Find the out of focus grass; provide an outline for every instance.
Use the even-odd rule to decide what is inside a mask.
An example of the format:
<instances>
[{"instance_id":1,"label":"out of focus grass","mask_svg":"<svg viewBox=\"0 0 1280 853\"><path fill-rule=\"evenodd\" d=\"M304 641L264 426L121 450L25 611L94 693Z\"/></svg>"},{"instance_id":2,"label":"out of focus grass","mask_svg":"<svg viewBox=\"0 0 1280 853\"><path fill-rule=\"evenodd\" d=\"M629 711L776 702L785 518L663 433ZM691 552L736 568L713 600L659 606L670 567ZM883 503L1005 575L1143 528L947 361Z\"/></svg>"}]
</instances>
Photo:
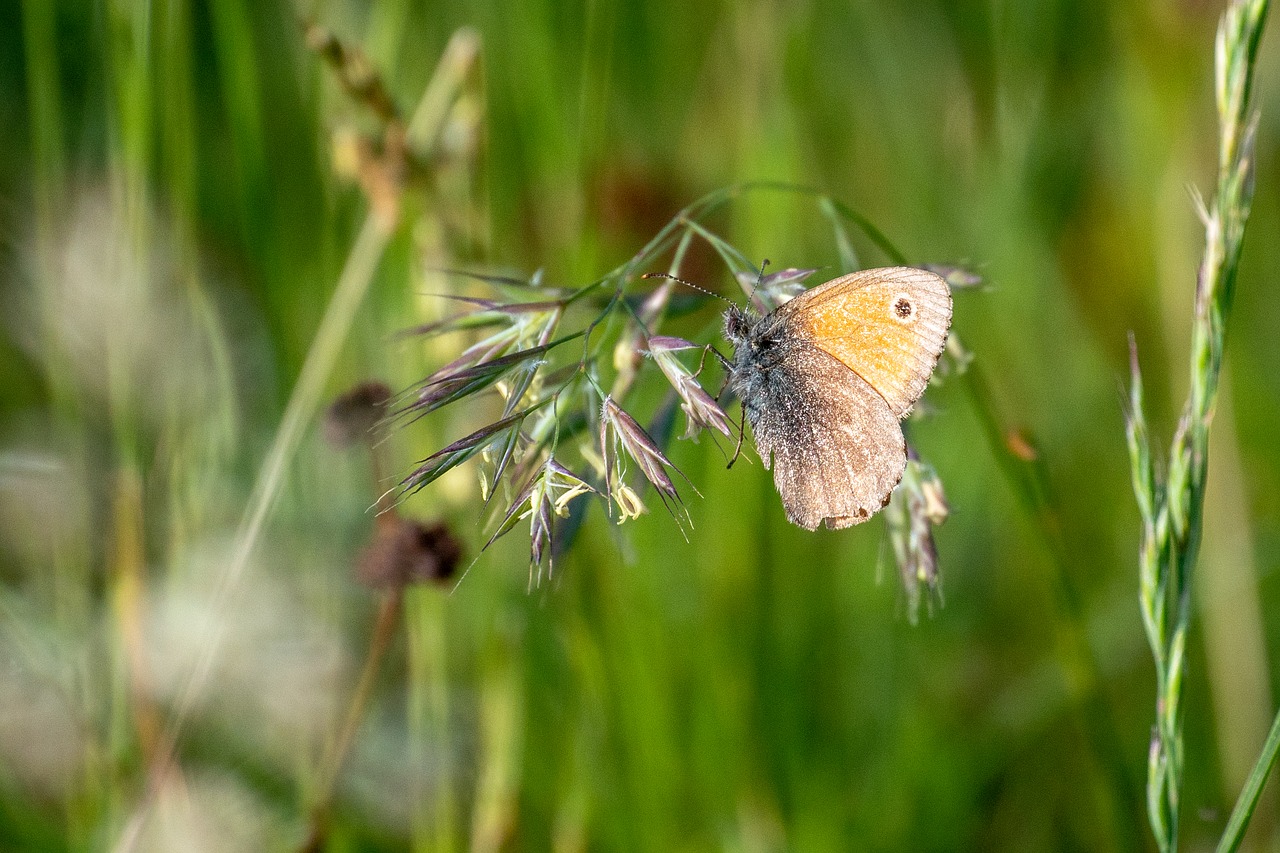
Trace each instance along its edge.
<instances>
[{"instance_id":1,"label":"out of focus grass","mask_svg":"<svg viewBox=\"0 0 1280 853\"><path fill-rule=\"evenodd\" d=\"M444 310L434 294L464 286L440 268L496 266L581 285L628 258L681 206L711 188L758 177L815 185L861 210L913 258L974 262L989 286L956 296L955 328L974 353L992 398L981 412L961 381L929 391L936 413L912 437L945 480L954 515L939 534L946 608L910 626L878 522L849 532L807 534L786 524L766 471L724 463L709 441L671 451L705 497L689 502L695 529L686 544L661 512L617 529L595 509L552 582L527 595L524 544L511 535L480 559L454 594L416 588L337 793L330 849L1131 849L1147 847L1142 795L1155 682L1136 603L1138 520L1130 495L1120 402L1127 330L1142 340L1149 422L1171 425L1186 390L1186 340L1201 234L1184 186L1214 180L1216 157L1210 47L1218 6L1199 3L630 3L323 3L311 8L237 0L77 3L0 5L0 576L0 848L107 849L133 827L144 849L293 849L303 842L322 766L355 682L377 605L351 574L372 527L366 461L328 448L309 417L232 598L213 606L262 467L367 211L366 195L333 176L334 142L377 127L304 44L295 16L314 18L366 53L406 114L418 103L453 32L471 26L483 45L425 189L412 191L323 387L330 396L369 376L405 388L450 354L392 336ZM1258 181L1215 425L1196 618L1188 641L1182 838L1189 849L1217 837L1272 717L1280 550L1280 317L1271 301L1278 249L1280 77L1272 33L1260 48ZM784 194L735 205L715 226L750 256L803 267L838 263L822 217ZM408 515L450 518L475 554L483 539L473 478L464 470L403 506ZM223 641L178 742L181 773L147 776L213 618ZM462 410L396 433L387 451L404 469L473 424ZM992 412L1032 473L1030 502L983 431ZM1276 794L1265 791L1249 837L1261 848L1276 843ZM726 287L709 253L684 274ZM690 336L713 325L711 312L687 319ZM884 260L865 240L854 244L866 264Z\"/></svg>"}]
</instances>

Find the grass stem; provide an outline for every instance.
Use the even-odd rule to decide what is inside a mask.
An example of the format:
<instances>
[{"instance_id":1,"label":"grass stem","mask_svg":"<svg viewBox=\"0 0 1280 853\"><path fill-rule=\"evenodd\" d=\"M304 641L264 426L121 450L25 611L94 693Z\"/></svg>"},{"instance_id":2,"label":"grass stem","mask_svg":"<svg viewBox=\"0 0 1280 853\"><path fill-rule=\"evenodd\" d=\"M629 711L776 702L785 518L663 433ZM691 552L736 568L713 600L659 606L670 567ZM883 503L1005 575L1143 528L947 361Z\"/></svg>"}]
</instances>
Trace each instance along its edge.
<instances>
[{"instance_id":1,"label":"grass stem","mask_svg":"<svg viewBox=\"0 0 1280 853\"><path fill-rule=\"evenodd\" d=\"M1225 339L1244 232L1252 201L1256 118L1250 104L1257 49L1270 0L1234 0L1225 11L1217 33L1215 88L1219 119L1219 163L1215 195L1211 206L1195 199L1207 236L1196 283L1190 362L1190 391L1170 448L1163 481L1156 475L1143 408L1143 392L1135 342L1131 339L1131 387L1126 429L1133 485L1142 520L1140 552L1140 602L1143 621L1155 663L1157 688L1156 719L1149 753L1147 811L1156 842L1163 853L1177 850L1183 765L1182 700L1186 639L1192 611L1191 582L1203 530L1203 508L1208 469L1209 429L1216 403Z\"/></svg>"},{"instance_id":2,"label":"grass stem","mask_svg":"<svg viewBox=\"0 0 1280 853\"><path fill-rule=\"evenodd\" d=\"M1239 846L1243 839L1245 831L1257 804L1267 778L1280 752L1280 713L1278 711L1257 761L1234 807L1217 848L1218 853L1233 853Z\"/></svg>"},{"instance_id":3,"label":"grass stem","mask_svg":"<svg viewBox=\"0 0 1280 853\"><path fill-rule=\"evenodd\" d=\"M384 593L372 633L368 653L356 688L349 704L340 733L321 771L321 783L312 812L310 834L300 850L304 853L322 849L335 789L371 697L378 672L395 635L403 604L403 586L395 585Z\"/></svg>"}]
</instances>

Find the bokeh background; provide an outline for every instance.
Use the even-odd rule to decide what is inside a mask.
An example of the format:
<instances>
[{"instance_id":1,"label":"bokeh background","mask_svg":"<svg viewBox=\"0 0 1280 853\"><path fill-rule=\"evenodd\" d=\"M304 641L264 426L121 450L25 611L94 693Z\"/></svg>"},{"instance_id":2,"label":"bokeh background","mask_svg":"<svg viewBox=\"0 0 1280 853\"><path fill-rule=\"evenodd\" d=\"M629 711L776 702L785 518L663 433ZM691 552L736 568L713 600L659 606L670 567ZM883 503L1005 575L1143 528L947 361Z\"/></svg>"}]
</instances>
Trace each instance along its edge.
<instances>
[{"instance_id":1,"label":"bokeh background","mask_svg":"<svg viewBox=\"0 0 1280 853\"><path fill-rule=\"evenodd\" d=\"M981 375L937 384L911 437L944 480L953 515L937 534L945 603L912 625L880 520L849 531L807 533L786 524L769 475L756 463L729 470L713 442L675 444L671 456L695 485L688 540L660 509L619 528L595 505L551 579L529 591L527 540L518 530L481 555L458 588L413 587L334 797L326 838L331 850L1147 850L1143 796L1155 679L1137 608L1137 515L1129 488L1122 413L1129 329L1138 339L1156 437L1167 440L1186 390L1191 301L1202 236L1187 186L1211 189L1216 160L1211 47L1219 3L1081 0L709 2L278 2L159 0L150 3L26 0L0 7L0 848L195 850L298 850L369 644L380 601L352 572L374 526L368 457L325 444L318 416L323 402L368 377L403 389L450 359L466 339L403 340L395 332L441 316L439 293L483 291L442 269L496 269L577 287L625 261L686 203L720 186L759 178L808 184L858 209L915 261L963 262L982 272L984 286L956 294L954 324ZM1260 48L1257 193L1229 335L1188 670L1183 846L1202 850L1217 837L1273 715L1280 594L1280 315L1273 300L1280 261L1280 47L1271 31ZM436 135L425 176L400 197L348 178L381 121L308 44L300 20L317 23L364 56L406 117L423 105ZM759 192L709 223L751 258L816 268L838 263L829 226L803 196ZM474 472L463 468L403 504L407 517L449 520L473 562L486 538ZM482 400L396 431L386 445L393 476L493 414ZM296 426L251 554L236 560L274 440ZM350 324L319 328L345 266L376 262ZM291 426L285 408L317 346L332 350L332 366L311 377L317 398ZM181 706L180 770L148 777L159 733ZM1260 850L1280 844L1276 792L1266 792L1249 839ZM370 209L398 201L397 227L371 254L362 238ZM731 294L729 275L703 246L684 272ZM676 331L709 335L717 308L707 303ZM185 678L205 662L207 688L182 707ZM853 235L864 264L886 262L869 240ZM636 414L649 414L658 391L638 392Z\"/></svg>"}]
</instances>

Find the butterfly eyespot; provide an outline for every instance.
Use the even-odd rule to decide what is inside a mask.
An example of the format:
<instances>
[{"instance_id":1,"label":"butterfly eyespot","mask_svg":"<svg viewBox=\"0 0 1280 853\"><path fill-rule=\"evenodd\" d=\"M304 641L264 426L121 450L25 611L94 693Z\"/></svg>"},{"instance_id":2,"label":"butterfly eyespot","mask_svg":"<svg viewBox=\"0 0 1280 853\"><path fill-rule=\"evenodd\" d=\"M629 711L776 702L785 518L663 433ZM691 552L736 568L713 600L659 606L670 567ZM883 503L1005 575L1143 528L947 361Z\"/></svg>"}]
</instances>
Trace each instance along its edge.
<instances>
[{"instance_id":1,"label":"butterfly eyespot","mask_svg":"<svg viewBox=\"0 0 1280 853\"><path fill-rule=\"evenodd\" d=\"M900 322L907 322L915 318L915 307L910 298L904 294L900 294L894 298L892 306L892 311L895 318Z\"/></svg>"}]
</instances>

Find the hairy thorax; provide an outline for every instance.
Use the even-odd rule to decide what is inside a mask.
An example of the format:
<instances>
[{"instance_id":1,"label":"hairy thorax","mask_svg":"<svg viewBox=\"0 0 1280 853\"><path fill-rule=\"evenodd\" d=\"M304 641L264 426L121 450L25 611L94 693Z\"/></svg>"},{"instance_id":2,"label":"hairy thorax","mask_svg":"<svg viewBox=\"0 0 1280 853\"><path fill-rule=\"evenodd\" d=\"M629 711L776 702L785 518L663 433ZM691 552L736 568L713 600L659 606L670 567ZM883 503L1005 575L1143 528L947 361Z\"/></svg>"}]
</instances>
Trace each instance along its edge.
<instances>
[{"instance_id":1,"label":"hairy thorax","mask_svg":"<svg viewBox=\"0 0 1280 853\"><path fill-rule=\"evenodd\" d=\"M785 334L785 320L774 313L762 316L735 306L725 313L725 336L735 348L729 385L744 407L747 417L753 428L758 428L762 412L770 411L779 413L793 405L793 379L783 366L784 357L798 342Z\"/></svg>"}]
</instances>

